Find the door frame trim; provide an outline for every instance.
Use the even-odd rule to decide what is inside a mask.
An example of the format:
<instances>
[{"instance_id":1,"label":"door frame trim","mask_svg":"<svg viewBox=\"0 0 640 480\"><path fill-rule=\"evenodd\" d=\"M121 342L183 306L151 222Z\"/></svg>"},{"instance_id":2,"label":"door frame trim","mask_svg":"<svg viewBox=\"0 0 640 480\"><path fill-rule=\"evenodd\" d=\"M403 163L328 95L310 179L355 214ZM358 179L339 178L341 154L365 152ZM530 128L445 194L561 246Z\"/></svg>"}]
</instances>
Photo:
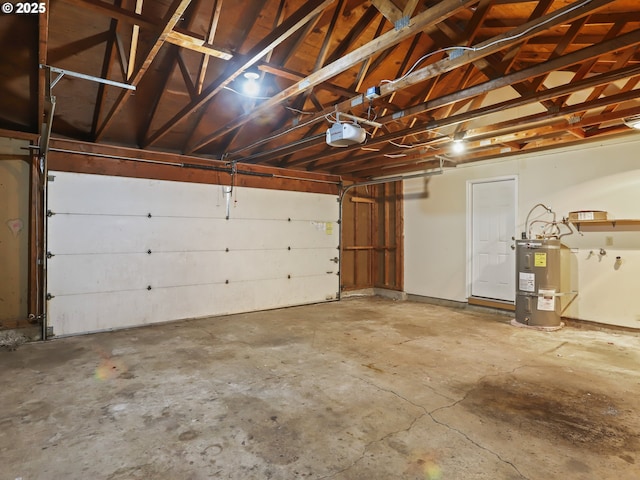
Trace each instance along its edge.
<instances>
[{"instance_id":1,"label":"door frame trim","mask_svg":"<svg viewBox=\"0 0 640 480\"><path fill-rule=\"evenodd\" d=\"M484 178L466 180L466 191L467 193L466 206L466 283L465 294L468 300L471 296L472 286L472 264L473 260L472 229L472 209L473 205L472 198L472 190L474 185L478 184L491 183L514 180L514 191L515 201L513 206L515 223L514 228L513 237L517 238L518 215L519 193L518 174Z\"/></svg>"}]
</instances>

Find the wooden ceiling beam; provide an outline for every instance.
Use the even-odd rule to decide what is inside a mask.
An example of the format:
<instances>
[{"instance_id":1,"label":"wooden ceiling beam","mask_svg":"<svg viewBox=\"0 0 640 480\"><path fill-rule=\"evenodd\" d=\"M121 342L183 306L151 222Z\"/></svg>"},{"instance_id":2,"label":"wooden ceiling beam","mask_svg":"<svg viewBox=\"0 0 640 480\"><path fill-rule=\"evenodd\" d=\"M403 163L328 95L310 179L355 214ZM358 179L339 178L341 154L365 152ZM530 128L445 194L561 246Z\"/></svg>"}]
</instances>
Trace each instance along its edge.
<instances>
[{"instance_id":1,"label":"wooden ceiling beam","mask_svg":"<svg viewBox=\"0 0 640 480\"><path fill-rule=\"evenodd\" d=\"M573 11L569 6L559 9L550 14L486 41L476 46L476 51L467 52L453 59L446 58L422 68L393 82L382 84L381 89L381 96L386 96L415 84L422 82L485 57L531 37L544 30L571 20L588 15L594 10L603 7L614 0L594 0L579 11ZM425 112L429 109L427 105L431 106L431 102L405 109L382 120L381 123L391 122L408 115L414 115ZM362 98L355 97L336 105L332 110L347 111ZM499 82L504 82L502 86L509 85L512 81L504 81L507 76L482 84L482 88L493 88ZM193 150L208 143L225 129L210 135L193 148ZM536 76L536 72L532 71L523 77L520 81ZM316 118L326 115L329 111L317 113ZM482 91L474 92L473 87L466 91L473 92L473 97ZM232 124L231 129L243 124L243 119L238 125ZM448 97L457 100L456 93ZM444 6L446 2L440 2L437 6ZM597 52L589 51L590 56ZM431 12L428 10L418 16ZM278 97L274 97L271 101L276 101ZM449 4L444 8L452 8ZM394 34L393 32L384 35ZM436 106L445 105L442 103Z\"/></svg>"},{"instance_id":2,"label":"wooden ceiling beam","mask_svg":"<svg viewBox=\"0 0 640 480\"><path fill-rule=\"evenodd\" d=\"M464 29L467 33L466 39L466 46L470 47L472 46L481 27L485 21L488 14L495 2L495 0L481 0L478 5L471 19Z\"/></svg>"},{"instance_id":3,"label":"wooden ceiling beam","mask_svg":"<svg viewBox=\"0 0 640 480\"><path fill-rule=\"evenodd\" d=\"M150 92L151 102L151 108L144 117L144 121L141 124L141 128L137 133L137 142L139 146L147 135L153 123L155 116L160 104L161 99L167 88L177 61L177 56L180 48L174 45L169 45L167 54L159 66L159 70L166 73L154 86L155 90Z\"/></svg>"},{"instance_id":4,"label":"wooden ceiling beam","mask_svg":"<svg viewBox=\"0 0 640 480\"><path fill-rule=\"evenodd\" d=\"M562 56L570 45L572 45L576 37L586 22L588 17L584 17L573 22L565 34L557 43L549 58L556 58ZM548 78L548 74L545 74L532 81L531 87L535 92L543 85L544 81Z\"/></svg>"},{"instance_id":5,"label":"wooden ceiling beam","mask_svg":"<svg viewBox=\"0 0 640 480\"><path fill-rule=\"evenodd\" d=\"M591 46L519 71L468 88L462 91L456 92L409 108L395 114L395 118L420 114L455 101L478 95L486 91L508 86L556 70L562 70L571 65L575 65L603 54L640 43L640 29L597 45ZM382 123L391 120L391 118L377 119Z\"/></svg>"},{"instance_id":6,"label":"wooden ceiling beam","mask_svg":"<svg viewBox=\"0 0 640 480\"><path fill-rule=\"evenodd\" d=\"M620 92L624 92L632 90L640 83L640 76L636 76L629 79L621 89ZM602 114L607 114L616 110L619 105L610 105L603 110Z\"/></svg>"},{"instance_id":7,"label":"wooden ceiling beam","mask_svg":"<svg viewBox=\"0 0 640 480\"><path fill-rule=\"evenodd\" d=\"M112 37L110 30L107 30L54 48L49 49L47 55L47 60L52 65L57 65L62 61L73 56L102 44L110 41Z\"/></svg>"},{"instance_id":8,"label":"wooden ceiling beam","mask_svg":"<svg viewBox=\"0 0 640 480\"><path fill-rule=\"evenodd\" d=\"M610 113L601 117L600 113L590 117L585 117L581 121L570 123L563 117L554 118L550 117L546 125L535 124L519 131L498 133L494 137L489 131L485 137L477 137L468 142L468 150L458 163L466 163L508 154L524 150L530 151L539 149L543 145L555 146L566 141L557 139L560 134L567 138L577 136L569 130L587 128L583 138L594 138L598 136L610 135L629 131L629 127L621 125L608 127L601 129L594 129L588 128L598 124L640 114L640 106L636 106L617 113ZM443 148L421 152L411 156L396 159L388 158L375 160L374 162L363 163L359 166L350 162L333 163L342 167L326 170L336 174L348 174L363 177L388 175L417 170L416 164L431 162L436 156L448 154L447 149ZM422 154L426 155L424 159L416 162L412 160ZM510 147L510 152L505 152L501 145ZM487 144L482 141L491 138L491 144ZM597 110L596 102L591 102ZM432 141L432 146L438 143ZM548 143L544 139L551 139ZM505 121L504 126L509 124ZM579 130L577 134L580 137Z\"/></svg>"},{"instance_id":9,"label":"wooden ceiling beam","mask_svg":"<svg viewBox=\"0 0 640 480\"><path fill-rule=\"evenodd\" d=\"M127 72L126 77L127 82L133 74L133 71L135 67L135 61L137 53L139 35L140 27L137 23L132 26L132 33L131 37L129 59ZM135 0L135 14L142 14L143 0Z\"/></svg>"},{"instance_id":10,"label":"wooden ceiling beam","mask_svg":"<svg viewBox=\"0 0 640 480\"><path fill-rule=\"evenodd\" d=\"M215 38L222 8L223 0L214 0L212 15L209 24L206 40L206 44L212 45ZM196 86L197 95L201 94L203 87L210 57L206 52L202 57L197 77Z\"/></svg>"},{"instance_id":11,"label":"wooden ceiling beam","mask_svg":"<svg viewBox=\"0 0 640 480\"><path fill-rule=\"evenodd\" d=\"M361 91L362 86L373 63L373 55L367 58L361 65L361 67L352 85L351 89L355 92ZM381 19L375 33L373 38L377 38L382 32L383 27L385 22ZM381 53L378 57L386 58L390 54L392 50L387 48L385 51ZM348 97L352 95L346 96Z\"/></svg>"},{"instance_id":12,"label":"wooden ceiling beam","mask_svg":"<svg viewBox=\"0 0 640 480\"><path fill-rule=\"evenodd\" d=\"M63 0L67 3L86 9L131 25L138 25L149 30L154 31L162 30L165 22L159 18L154 18L147 15L144 16L121 7L101 0Z\"/></svg>"},{"instance_id":13,"label":"wooden ceiling beam","mask_svg":"<svg viewBox=\"0 0 640 480\"><path fill-rule=\"evenodd\" d=\"M147 71L169 35L183 15L192 0L174 0L171 5L165 19L163 29L143 61L136 73L131 80L131 85L137 86ZM121 110L133 91L126 89L121 92L111 110L96 133L95 141L99 141L113 121L115 117Z\"/></svg>"},{"instance_id":14,"label":"wooden ceiling beam","mask_svg":"<svg viewBox=\"0 0 640 480\"><path fill-rule=\"evenodd\" d=\"M116 50L119 62L120 70L122 79L125 79L127 74L128 68L128 58L125 51L124 44L120 35L117 28L114 35L115 36L114 40L116 45Z\"/></svg>"},{"instance_id":15,"label":"wooden ceiling beam","mask_svg":"<svg viewBox=\"0 0 640 480\"><path fill-rule=\"evenodd\" d=\"M363 170L378 169L389 164L390 161L404 162L418 159L425 156L431 156L437 144L443 140L434 139L424 142L422 147L404 151L397 149L382 149L378 152L374 152L359 156L341 160L323 164L319 167L327 171L335 171L342 175L350 175Z\"/></svg>"},{"instance_id":16,"label":"wooden ceiling beam","mask_svg":"<svg viewBox=\"0 0 640 480\"><path fill-rule=\"evenodd\" d=\"M268 162L277 160L279 166L285 167L289 167L289 158L282 159L283 155L281 151L275 152L267 151L262 153L258 152L242 159L244 162L255 163L260 156L265 155L269 157L261 161ZM406 68L410 60L411 55L419 41L421 34L417 34L414 38L411 45L400 66L397 75L400 75ZM313 123L305 137L309 139L315 138L318 139L324 139L324 136L313 136L319 127L320 122ZM345 89L338 89L334 92L342 96L350 97L356 93ZM389 104L383 99L377 101L378 104L385 103L384 113L389 109L396 109L394 105ZM318 88L326 89L331 91L334 90L327 81L318 86ZM233 158L237 156L239 152L243 150L229 152L229 158ZM292 149L285 155L287 157L294 153L296 149ZM255 145L256 146L268 143L268 139L265 140ZM277 135L280 131L276 133L272 131L272 135ZM390 51L392 49L387 49L385 53ZM302 74L298 78L303 79ZM351 95L346 95L348 93Z\"/></svg>"},{"instance_id":17,"label":"wooden ceiling beam","mask_svg":"<svg viewBox=\"0 0 640 480\"><path fill-rule=\"evenodd\" d=\"M246 55L230 65L222 75L211 85L205 89L201 95L182 109L145 141L145 147L153 144L163 137L177 125L181 123L189 116L221 91L244 71L256 63L269 52L288 38L332 4L335 0L315 0L307 2L299 9L290 16L276 29L271 32ZM221 136L232 129L228 129L216 137ZM246 114L240 118L246 118ZM196 149L187 148L192 151Z\"/></svg>"},{"instance_id":18,"label":"wooden ceiling beam","mask_svg":"<svg viewBox=\"0 0 640 480\"><path fill-rule=\"evenodd\" d=\"M289 98L330 79L364 60L378 51L393 46L412 36L433 24L439 22L476 2L478 0L443 0L435 6L412 18L408 26L400 30L392 30L353 51L346 54L341 58L318 71L311 74L302 81L286 89L258 106L256 110L250 115L243 115L222 128L190 146L187 151L193 152L207 145L220 136L247 123L259 112L267 110ZM612 0L593 0L596 2Z\"/></svg>"},{"instance_id":19,"label":"wooden ceiling beam","mask_svg":"<svg viewBox=\"0 0 640 480\"><path fill-rule=\"evenodd\" d=\"M286 0L280 0L273 22L272 27L273 31L281 25L285 18L285 4ZM225 151L231 147L240 135L242 131L240 128L227 134L221 143ZM245 108L245 112L252 110L255 106L256 100L252 100ZM271 50L264 57L265 61L270 61L275 51ZM189 145L192 140L193 135L191 134L183 146ZM261 78L264 78L264 73L261 73ZM259 18L260 14L256 17Z\"/></svg>"},{"instance_id":20,"label":"wooden ceiling beam","mask_svg":"<svg viewBox=\"0 0 640 480\"><path fill-rule=\"evenodd\" d=\"M182 55L179 50L177 53L177 62L185 85L190 98L192 99L197 97L196 88L191 77L191 75Z\"/></svg>"},{"instance_id":21,"label":"wooden ceiling beam","mask_svg":"<svg viewBox=\"0 0 640 480\"><path fill-rule=\"evenodd\" d=\"M45 121L46 101L46 95L49 88L47 84L46 72L44 68L39 68L37 75L38 80L37 91L32 90L32 99L37 94L37 102L35 102L36 110L31 114L35 114L35 131L42 135L42 126ZM40 65L46 65L48 58L48 43L49 21L49 8L43 13L38 15L38 61Z\"/></svg>"},{"instance_id":22,"label":"wooden ceiling beam","mask_svg":"<svg viewBox=\"0 0 640 480\"><path fill-rule=\"evenodd\" d=\"M250 3L247 7L242 18L237 27L239 31L244 32L239 37L243 39L239 49L241 52L249 41L249 33L257 23L266 4L267 0L257 0ZM206 103L194 116L190 130L185 140L182 144L182 150L192 141L192 137L196 134L198 127L208 111L208 106ZM282 7L282 0L276 15L275 25L279 24ZM235 136L228 136L222 143L226 146L237 137ZM144 144L149 135L149 131L143 142ZM202 95L202 90L200 90L198 95ZM193 97L190 101L195 101Z\"/></svg>"},{"instance_id":23,"label":"wooden ceiling beam","mask_svg":"<svg viewBox=\"0 0 640 480\"><path fill-rule=\"evenodd\" d=\"M403 59L396 72L395 78L399 77L408 70L413 55L418 45L424 44L425 32L420 32L413 37L411 44L403 56ZM383 97L376 100L376 105L384 107L381 116L387 115L388 110L397 111L399 108L392 104L395 93L388 97ZM319 85L318 88L327 90L348 98L352 98L357 92L349 92L344 89L337 89L331 84L324 82ZM401 44L399 44L387 49L377 57L370 68L371 71L378 67L382 60L399 48ZM283 159L279 154L277 159L271 156L262 161L269 162L277 160L279 165L285 167L289 166L290 159ZM257 160L250 155L249 159L244 158L243 161L253 163ZM227 153L231 159L239 152L234 151ZM277 135L283 132L283 128L272 133L272 135ZM331 113L326 109L321 113L323 117ZM311 128L310 132L313 132L316 127L317 123ZM431 27L427 29L428 32L436 28ZM300 74L298 80L305 78ZM266 138L261 144L268 143ZM432 82L431 89L436 83ZM293 160L293 162L297 162L301 160ZM286 130L291 127L285 127ZM428 87L427 91L431 91ZM425 92L424 95L429 95Z\"/></svg>"},{"instance_id":24,"label":"wooden ceiling beam","mask_svg":"<svg viewBox=\"0 0 640 480\"><path fill-rule=\"evenodd\" d=\"M637 99L638 92L634 91L630 91L604 97L565 107L556 112L547 112L526 116L511 120L469 130L466 133L468 138L474 139L497 138L504 135L522 130L524 128L530 128L537 124L556 121L560 119L568 123L563 117L567 117L572 115L602 108L612 104L620 103ZM621 118L626 114L619 111L609 114L608 120L617 119ZM569 127L574 127L581 124L578 122L573 122Z\"/></svg>"},{"instance_id":25,"label":"wooden ceiling beam","mask_svg":"<svg viewBox=\"0 0 640 480\"><path fill-rule=\"evenodd\" d=\"M562 96L569 91L577 91L602 85L640 74L640 64L612 72L595 76L573 83L549 89L541 93L532 92L528 97L520 97L441 119L428 122L424 124L368 139L367 146L374 146L397 140L404 136L438 130L444 127L451 126L473 119L479 119L486 116L510 109L517 108ZM337 150L334 155L351 154L361 146L355 146ZM297 166L320 159L313 156L298 162L292 162L289 166ZM326 159L332 155L325 155L320 158Z\"/></svg>"},{"instance_id":26,"label":"wooden ceiling beam","mask_svg":"<svg viewBox=\"0 0 640 480\"><path fill-rule=\"evenodd\" d=\"M301 73L297 72L266 62L260 62L258 66L259 70L277 77L282 78L296 82L303 80L306 76ZM320 85L316 88L328 91L340 96L346 97L350 97L357 94L356 91L326 82Z\"/></svg>"},{"instance_id":27,"label":"wooden ceiling beam","mask_svg":"<svg viewBox=\"0 0 640 480\"><path fill-rule=\"evenodd\" d=\"M578 70L574 75L573 80L579 80L587 76L591 71L594 66L598 61L599 56L594 56L593 58L589 59L582 64ZM611 40L616 38L622 30L624 25L623 23L618 23L620 24L615 24L610 28L605 37L605 41ZM556 100L556 104L560 106L564 105L570 96L566 96Z\"/></svg>"},{"instance_id":28,"label":"wooden ceiling beam","mask_svg":"<svg viewBox=\"0 0 640 480\"><path fill-rule=\"evenodd\" d=\"M418 6L419 0L407 0L406 4L404 7L403 12L403 16L407 17L411 17L415 11L416 7Z\"/></svg>"},{"instance_id":29,"label":"wooden ceiling beam","mask_svg":"<svg viewBox=\"0 0 640 480\"><path fill-rule=\"evenodd\" d=\"M312 71L314 72L319 70L325 65L325 61L329 54L329 47L336 33L336 26L340 17L344 11L346 4L345 0L338 0L338 3L335 9L323 40L322 44L316 57L316 61Z\"/></svg>"},{"instance_id":30,"label":"wooden ceiling beam","mask_svg":"<svg viewBox=\"0 0 640 480\"><path fill-rule=\"evenodd\" d=\"M379 15L378 11L374 6L370 6L345 36L339 44L328 57L327 63L332 63L345 55L349 47L355 43L356 41Z\"/></svg>"},{"instance_id":31,"label":"wooden ceiling beam","mask_svg":"<svg viewBox=\"0 0 640 480\"><path fill-rule=\"evenodd\" d=\"M322 16L322 12L320 12L312 18L301 28L291 35L291 44L288 42L284 42L272 51L271 63L275 63L284 67L304 43L304 41L308 36L316 27Z\"/></svg>"},{"instance_id":32,"label":"wooden ceiling beam","mask_svg":"<svg viewBox=\"0 0 640 480\"><path fill-rule=\"evenodd\" d=\"M344 11L346 4L345 0L338 0L338 3L335 9L325 35L321 46L316 56L316 60L312 69L313 73L323 67L328 54L329 46L335 34L337 22ZM302 93L296 101L293 107L298 109L303 110L307 100L311 98L312 102L316 108L319 104L316 98L312 97L313 89L309 89Z\"/></svg>"},{"instance_id":33,"label":"wooden ceiling beam","mask_svg":"<svg viewBox=\"0 0 640 480\"><path fill-rule=\"evenodd\" d=\"M505 62L498 52L496 54L475 60L471 64L488 79L491 80L504 76L506 72L505 70L512 64L509 62ZM441 32L437 32L438 36L445 36L451 42L458 43L460 38L464 38L465 32L463 29L454 25L448 25L448 28L442 28ZM535 89L525 81L511 86L521 95L525 95L530 91ZM449 89L452 91L458 91L469 85L467 85L456 88ZM552 107L552 104L545 105L546 108ZM470 69L466 72L470 75ZM425 102L429 99L425 97ZM444 43L446 41L440 40ZM547 4L550 2L547 0Z\"/></svg>"},{"instance_id":34,"label":"wooden ceiling beam","mask_svg":"<svg viewBox=\"0 0 640 480\"><path fill-rule=\"evenodd\" d=\"M640 22L640 11L636 10L622 13L623 12L617 12L597 13L589 17L588 25L609 25L622 22L628 22L635 23ZM488 19L483 23L482 30L502 30L506 28L514 28L519 26L526 22L526 18L520 18L514 15L512 16L492 19Z\"/></svg>"},{"instance_id":35,"label":"wooden ceiling beam","mask_svg":"<svg viewBox=\"0 0 640 480\"><path fill-rule=\"evenodd\" d=\"M391 0L371 0L372 5L374 5L386 19L393 24L394 24L404 16L403 11Z\"/></svg>"},{"instance_id":36,"label":"wooden ceiling beam","mask_svg":"<svg viewBox=\"0 0 640 480\"><path fill-rule=\"evenodd\" d=\"M635 48L630 48L622 52L618 55L617 60L612 67L612 70L616 70L623 67L628 64L628 60L633 56L637 47ZM602 95L607 87L606 85L600 85L591 92L588 97L588 100L596 99Z\"/></svg>"},{"instance_id":37,"label":"wooden ceiling beam","mask_svg":"<svg viewBox=\"0 0 640 480\"><path fill-rule=\"evenodd\" d=\"M197 35L177 28L170 32L166 40L168 42L189 50L195 51L203 54L206 56L219 58L223 60L229 60L233 57L233 53L228 50L213 46L204 36Z\"/></svg>"},{"instance_id":38,"label":"wooden ceiling beam","mask_svg":"<svg viewBox=\"0 0 640 480\"><path fill-rule=\"evenodd\" d=\"M513 64L513 61L506 61L497 54L481 58L472 63L490 80L503 76ZM528 18L528 22L534 22L546 13L552 4L554 0L543 0L538 3ZM443 33L453 40L465 37L465 31L452 24L448 30L442 30ZM529 91L538 89L526 82L511 85L521 95L526 95ZM522 42L521 48L528 42L529 37ZM551 104L543 105L547 108L554 106ZM469 41L468 46L473 45Z\"/></svg>"},{"instance_id":39,"label":"wooden ceiling beam","mask_svg":"<svg viewBox=\"0 0 640 480\"><path fill-rule=\"evenodd\" d=\"M107 43L101 73L101 78L110 78L111 69L116 52L115 51L118 20L114 19L111 19L110 24L110 28L108 32L110 37ZM104 107L106 86L101 83L98 87L93 115L91 131L91 137L95 136ZM118 0L117 5L119 6L121 0Z\"/></svg>"}]
</instances>

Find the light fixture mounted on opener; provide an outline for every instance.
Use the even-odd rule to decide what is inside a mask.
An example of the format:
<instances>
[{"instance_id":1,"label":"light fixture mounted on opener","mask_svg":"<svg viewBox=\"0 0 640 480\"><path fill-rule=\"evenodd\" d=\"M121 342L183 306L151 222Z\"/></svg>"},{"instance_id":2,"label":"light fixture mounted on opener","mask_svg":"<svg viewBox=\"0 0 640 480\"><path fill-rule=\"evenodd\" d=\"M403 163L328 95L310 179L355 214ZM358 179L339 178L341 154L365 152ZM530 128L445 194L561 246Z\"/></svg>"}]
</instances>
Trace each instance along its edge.
<instances>
[{"instance_id":1,"label":"light fixture mounted on opener","mask_svg":"<svg viewBox=\"0 0 640 480\"><path fill-rule=\"evenodd\" d=\"M453 144L452 149L453 153L457 154L461 154L462 153L466 150L466 146L464 142L465 132L463 131L461 132L456 132L453 137Z\"/></svg>"},{"instance_id":2,"label":"light fixture mounted on opener","mask_svg":"<svg viewBox=\"0 0 640 480\"><path fill-rule=\"evenodd\" d=\"M247 96L256 97L260 92L260 86L257 80L258 80L260 76L257 72L249 71L243 74L244 78L246 79L243 85L243 91Z\"/></svg>"},{"instance_id":3,"label":"light fixture mounted on opener","mask_svg":"<svg viewBox=\"0 0 640 480\"><path fill-rule=\"evenodd\" d=\"M631 128L635 129L640 130L640 115L639 115L631 117L625 118L624 119L624 124Z\"/></svg>"}]
</instances>

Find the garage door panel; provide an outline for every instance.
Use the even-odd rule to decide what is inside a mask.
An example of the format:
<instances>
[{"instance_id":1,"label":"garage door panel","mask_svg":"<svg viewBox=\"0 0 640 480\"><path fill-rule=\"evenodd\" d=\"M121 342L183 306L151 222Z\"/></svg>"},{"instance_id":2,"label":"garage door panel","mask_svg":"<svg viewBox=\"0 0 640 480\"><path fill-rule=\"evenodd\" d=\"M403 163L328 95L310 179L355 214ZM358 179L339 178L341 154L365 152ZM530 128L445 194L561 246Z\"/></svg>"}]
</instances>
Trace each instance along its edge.
<instances>
[{"instance_id":1,"label":"garage door panel","mask_svg":"<svg viewBox=\"0 0 640 480\"><path fill-rule=\"evenodd\" d=\"M137 289L141 289L149 285L150 279L145 268L147 260L143 254L133 254L95 255L79 254L77 255L55 255L48 263L48 292L55 296L117 291Z\"/></svg>"},{"instance_id":2,"label":"garage door panel","mask_svg":"<svg viewBox=\"0 0 640 480\"><path fill-rule=\"evenodd\" d=\"M48 219L48 250L54 255L48 262L48 291L53 297L48 303L48 318L56 336L196 317L234 313L335 299L338 288L338 265L331 260L338 255L338 203L335 196L294 192L235 188L230 219L224 218L225 197L221 186L207 185L54 172L55 179L49 186L49 207L55 214Z\"/></svg>"},{"instance_id":3,"label":"garage door panel","mask_svg":"<svg viewBox=\"0 0 640 480\"><path fill-rule=\"evenodd\" d=\"M49 206L61 213L85 213L93 215L124 215L153 216L166 215L184 216L186 212L193 217L225 217L225 206L221 191L223 187L191 183L189 189L185 189L182 183L157 180L145 180L134 178L118 177L117 181L112 180L117 177L64 172L50 172L55 181L49 183L49 190L55 196Z\"/></svg>"},{"instance_id":4,"label":"garage door panel","mask_svg":"<svg viewBox=\"0 0 640 480\"><path fill-rule=\"evenodd\" d=\"M172 218L151 218L131 216L74 214L57 214L49 219L49 250L53 253L61 254L76 253L127 253L153 251L187 251L232 250L294 248L335 247L337 243L337 236L333 231L335 222L307 221L296 222L265 220L255 220L237 219L229 221L222 219ZM83 235L70 234L81 230Z\"/></svg>"},{"instance_id":5,"label":"garage door panel","mask_svg":"<svg viewBox=\"0 0 640 480\"><path fill-rule=\"evenodd\" d=\"M272 191L265 209L265 201L259 189L244 189L240 188L233 191L230 212L230 217L235 218L267 218L286 219L290 218L294 221L308 220L313 221L319 220L334 221L337 217L327 216L327 212L336 211L338 206L337 196L312 194L305 198L287 191Z\"/></svg>"}]
</instances>

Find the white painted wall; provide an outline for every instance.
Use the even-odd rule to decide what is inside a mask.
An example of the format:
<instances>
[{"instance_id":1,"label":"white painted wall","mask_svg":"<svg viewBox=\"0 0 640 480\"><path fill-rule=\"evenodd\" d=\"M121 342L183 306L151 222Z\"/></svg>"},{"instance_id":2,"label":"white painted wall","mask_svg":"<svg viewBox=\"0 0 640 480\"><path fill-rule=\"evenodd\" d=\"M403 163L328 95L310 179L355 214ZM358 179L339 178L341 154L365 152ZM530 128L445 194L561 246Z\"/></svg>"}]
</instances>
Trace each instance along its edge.
<instances>
[{"instance_id":1,"label":"white painted wall","mask_svg":"<svg viewBox=\"0 0 640 480\"><path fill-rule=\"evenodd\" d=\"M405 289L406 293L465 302L468 296L467 273L467 234L466 217L468 180L493 178L508 175L518 175L518 230L522 232L527 214L534 205L540 202L550 206L561 218L576 210L606 210L611 218L640 219L640 135L622 139L590 144L585 146L482 162L448 170L442 175L405 182ZM563 242L570 250L572 288L579 291L578 297L563 314L568 317L640 329L640 228L635 231L607 228L564 237ZM604 257L597 255L601 247L607 251ZM606 246L608 236L614 245ZM621 256L621 262L616 263L616 256Z\"/></svg>"},{"instance_id":2,"label":"white painted wall","mask_svg":"<svg viewBox=\"0 0 640 480\"><path fill-rule=\"evenodd\" d=\"M337 196L248 188L235 188L229 217L226 221L226 204L222 186L59 172L49 172L55 179L48 184L49 200L48 209L55 213L48 220L48 249L54 256L48 261L47 290L53 297L48 303L48 323L57 335L91 332L173 320L250 311L323 301L335 298L338 291L337 265L329 260L337 256L339 237Z\"/></svg>"}]
</instances>

